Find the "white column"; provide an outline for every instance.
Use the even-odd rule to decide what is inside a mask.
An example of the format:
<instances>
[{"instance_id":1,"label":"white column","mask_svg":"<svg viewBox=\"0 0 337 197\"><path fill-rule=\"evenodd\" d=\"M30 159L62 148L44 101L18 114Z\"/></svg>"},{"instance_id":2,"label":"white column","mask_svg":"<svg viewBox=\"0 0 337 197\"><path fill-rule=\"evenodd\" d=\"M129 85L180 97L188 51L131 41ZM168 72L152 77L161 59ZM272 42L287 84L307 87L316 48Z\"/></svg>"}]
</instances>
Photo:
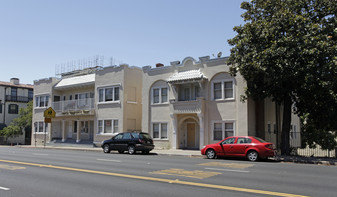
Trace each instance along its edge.
<instances>
[{"instance_id":1,"label":"white column","mask_svg":"<svg viewBox=\"0 0 337 197\"><path fill-rule=\"evenodd\" d=\"M66 140L66 135L65 124L65 120L62 120L62 142L65 142Z\"/></svg>"},{"instance_id":2,"label":"white column","mask_svg":"<svg viewBox=\"0 0 337 197\"><path fill-rule=\"evenodd\" d=\"M81 141L80 136L80 122L81 121L77 120L77 136L76 143L79 143Z\"/></svg>"},{"instance_id":3,"label":"white column","mask_svg":"<svg viewBox=\"0 0 337 197\"><path fill-rule=\"evenodd\" d=\"M177 147L177 116L174 114L170 114L172 121L173 130L172 137L173 138L171 142L171 145L172 149L176 149Z\"/></svg>"},{"instance_id":4,"label":"white column","mask_svg":"<svg viewBox=\"0 0 337 197\"><path fill-rule=\"evenodd\" d=\"M204 118L202 113L198 113L199 122L200 126L200 134L199 147L200 151L203 147L204 145L204 134L205 136L204 131Z\"/></svg>"}]
</instances>

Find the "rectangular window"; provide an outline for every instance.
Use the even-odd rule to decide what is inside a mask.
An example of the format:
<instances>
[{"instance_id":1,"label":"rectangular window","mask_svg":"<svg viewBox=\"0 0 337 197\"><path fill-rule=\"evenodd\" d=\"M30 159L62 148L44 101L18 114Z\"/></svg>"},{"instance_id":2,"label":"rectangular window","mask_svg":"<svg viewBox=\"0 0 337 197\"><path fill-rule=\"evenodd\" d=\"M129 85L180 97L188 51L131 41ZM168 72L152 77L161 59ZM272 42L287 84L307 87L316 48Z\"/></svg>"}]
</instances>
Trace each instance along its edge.
<instances>
[{"instance_id":1,"label":"rectangular window","mask_svg":"<svg viewBox=\"0 0 337 197\"><path fill-rule=\"evenodd\" d=\"M158 88L154 89L153 90L153 103L159 103L160 102L159 99L159 95L160 89Z\"/></svg>"},{"instance_id":2,"label":"rectangular window","mask_svg":"<svg viewBox=\"0 0 337 197\"><path fill-rule=\"evenodd\" d=\"M234 135L234 124L232 123L225 123L225 138L229 137Z\"/></svg>"},{"instance_id":3,"label":"rectangular window","mask_svg":"<svg viewBox=\"0 0 337 197\"><path fill-rule=\"evenodd\" d=\"M214 99L221 99L222 98L221 83L214 83Z\"/></svg>"},{"instance_id":4,"label":"rectangular window","mask_svg":"<svg viewBox=\"0 0 337 197\"><path fill-rule=\"evenodd\" d=\"M234 83L232 80L226 81L225 80L218 82L214 82L212 87L213 89L212 93L214 94L212 95L214 100L221 100L234 99Z\"/></svg>"},{"instance_id":5,"label":"rectangular window","mask_svg":"<svg viewBox=\"0 0 337 197\"><path fill-rule=\"evenodd\" d=\"M28 92L28 98L29 100L33 100L33 90L29 89Z\"/></svg>"},{"instance_id":6,"label":"rectangular window","mask_svg":"<svg viewBox=\"0 0 337 197\"><path fill-rule=\"evenodd\" d=\"M0 115L2 112L2 103L0 103Z\"/></svg>"},{"instance_id":7,"label":"rectangular window","mask_svg":"<svg viewBox=\"0 0 337 197\"><path fill-rule=\"evenodd\" d=\"M231 81L227 82L224 82L224 87L225 99L232 98L233 98L233 82Z\"/></svg>"},{"instance_id":8,"label":"rectangular window","mask_svg":"<svg viewBox=\"0 0 337 197\"><path fill-rule=\"evenodd\" d=\"M161 99L162 103L168 102L168 92L167 88L162 88L161 91Z\"/></svg>"},{"instance_id":9,"label":"rectangular window","mask_svg":"<svg viewBox=\"0 0 337 197\"><path fill-rule=\"evenodd\" d=\"M42 121L38 122L34 122L34 129L35 127L34 132L37 133L44 133L46 132L47 134L48 130L48 123L45 123Z\"/></svg>"},{"instance_id":10,"label":"rectangular window","mask_svg":"<svg viewBox=\"0 0 337 197\"><path fill-rule=\"evenodd\" d=\"M49 104L49 96L36 96L35 99L35 106L38 107L47 107Z\"/></svg>"},{"instance_id":11,"label":"rectangular window","mask_svg":"<svg viewBox=\"0 0 337 197\"><path fill-rule=\"evenodd\" d=\"M19 110L19 109L18 105L14 104L10 104L8 107L8 113L11 114L18 114Z\"/></svg>"},{"instance_id":12,"label":"rectangular window","mask_svg":"<svg viewBox=\"0 0 337 197\"><path fill-rule=\"evenodd\" d=\"M223 139L222 134L222 123L214 123L214 129L213 133L214 137L214 140L221 140Z\"/></svg>"},{"instance_id":13,"label":"rectangular window","mask_svg":"<svg viewBox=\"0 0 337 197\"><path fill-rule=\"evenodd\" d=\"M218 141L234 135L234 122L222 121L224 122L218 122L214 123L213 134L213 140L214 140Z\"/></svg>"},{"instance_id":14,"label":"rectangular window","mask_svg":"<svg viewBox=\"0 0 337 197\"><path fill-rule=\"evenodd\" d=\"M158 137L159 139L159 123L154 123L153 126L153 138L157 139Z\"/></svg>"},{"instance_id":15,"label":"rectangular window","mask_svg":"<svg viewBox=\"0 0 337 197\"><path fill-rule=\"evenodd\" d=\"M97 133L100 134L108 134L117 133L118 131L118 120L98 120L98 128Z\"/></svg>"},{"instance_id":16,"label":"rectangular window","mask_svg":"<svg viewBox=\"0 0 337 197\"><path fill-rule=\"evenodd\" d=\"M156 139L167 139L168 137L168 127L167 129L168 124L166 123L153 123L153 138Z\"/></svg>"},{"instance_id":17,"label":"rectangular window","mask_svg":"<svg viewBox=\"0 0 337 197\"><path fill-rule=\"evenodd\" d=\"M80 123L80 127L81 133L88 133L89 129L89 121L81 121Z\"/></svg>"},{"instance_id":18,"label":"rectangular window","mask_svg":"<svg viewBox=\"0 0 337 197\"><path fill-rule=\"evenodd\" d=\"M161 88L153 88L152 91L152 102L153 104L166 103L168 102L168 89L167 87L163 87Z\"/></svg>"},{"instance_id":19,"label":"rectangular window","mask_svg":"<svg viewBox=\"0 0 337 197\"><path fill-rule=\"evenodd\" d=\"M114 87L110 87L102 88L98 89L99 98L99 102L108 102L119 101L120 99L120 92L119 94L120 88L116 86Z\"/></svg>"}]
</instances>

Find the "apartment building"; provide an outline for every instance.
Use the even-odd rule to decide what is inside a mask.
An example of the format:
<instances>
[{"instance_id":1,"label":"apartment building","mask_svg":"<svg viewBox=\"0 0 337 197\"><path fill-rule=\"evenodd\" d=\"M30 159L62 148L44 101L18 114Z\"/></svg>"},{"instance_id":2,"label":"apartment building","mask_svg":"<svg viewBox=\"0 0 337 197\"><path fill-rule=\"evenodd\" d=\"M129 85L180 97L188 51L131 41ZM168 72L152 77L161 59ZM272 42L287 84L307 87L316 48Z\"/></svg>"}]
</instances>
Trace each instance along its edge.
<instances>
[{"instance_id":1,"label":"apartment building","mask_svg":"<svg viewBox=\"0 0 337 197\"><path fill-rule=\"evenodd\" d=\"M19 117L19 112L20 108L27 108L27 103L33 99L33 85L25 84L20 84L20 80L17 78L11 78L9 82L0 81L0 129L10 125L10 124L15 118ZM30 128L27 128L27 130L23 131L23 134L17 137L8 139L5 142L4 139L0 139L0 144L30 144L31 136Z\"/></svg>"},{"instance_id":2,"label":"apartment building","mask_svg":"<svg viewBox=\"0 0 337 197\"><path fill-rule=\"evenodd\" d=\"M141 130L141 106L142 72L140 68L122 65L120 66L101 67L87 68L82 70L78 70L62 74L60 79L54 77L40 80L34 81L34 98L32 144L42 144L46 142L100 143L101 141L112 137L115 133L129 131ZM56 113L56 117L52 119L51 123L44 123L44 111L51 106Z\"/></svg>"},{"instance_id":3,"label":"apartment building","mask_svg":"<svg viewBox=\"0 0 337 197\"><path fill-rule=\"evenodd\" d=\"M275 131L280 125L282 109L275 110L275 104L270 100L256 101L249 99L243 102L239 99L244 93L246 82L240 74L234 77L229 74L229 67L227 64L227 58L218 58L212 59L208 56L205 57L200 57L198 61L191 57L186 57L182 62L178 61L171 62L171 65L166 66L159 64L154 68L150 66L143 67L143 90L142 101L143 105L142 112L142 130L150 133L153 137L157 148L168 149L201 149L204 145L217 142L229 136L238 135L248 135L257 136L271 141L276 144L280 132ZM292 125L299 130L299 122L298 117L294 116ZM271 131L271 126L275 127L275 130Z\"/></svg>"}]
</instances>

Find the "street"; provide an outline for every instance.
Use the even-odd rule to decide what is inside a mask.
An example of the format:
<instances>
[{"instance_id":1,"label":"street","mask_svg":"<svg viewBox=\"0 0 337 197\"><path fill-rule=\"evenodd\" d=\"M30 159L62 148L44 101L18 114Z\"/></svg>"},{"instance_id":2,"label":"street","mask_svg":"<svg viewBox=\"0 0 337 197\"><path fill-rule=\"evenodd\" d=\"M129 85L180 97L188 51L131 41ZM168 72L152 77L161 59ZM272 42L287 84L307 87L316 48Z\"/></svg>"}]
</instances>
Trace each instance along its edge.
<instances>
[{"instance_id":1,"label":"street","mask_svg":"<svg viewBox=\"0 0 337 197\"><path fill-rule=\"evenodd\" d=\"M135 196L139 197L152 196L182 196L186 197L205 196L288 196L325 196L336 196L337 170L336 166L327 166L281 163L269 161L251 162L239 159L221 159L211 160L203 158L198 158L179 156L171 156L151 154L147 155L138 154L134 155L122 154L115 152L108 154L100 152L30 148L6 147L0 147L0 197L71 197L114 196L118 197Z\"/></svg>"}]
</instances>

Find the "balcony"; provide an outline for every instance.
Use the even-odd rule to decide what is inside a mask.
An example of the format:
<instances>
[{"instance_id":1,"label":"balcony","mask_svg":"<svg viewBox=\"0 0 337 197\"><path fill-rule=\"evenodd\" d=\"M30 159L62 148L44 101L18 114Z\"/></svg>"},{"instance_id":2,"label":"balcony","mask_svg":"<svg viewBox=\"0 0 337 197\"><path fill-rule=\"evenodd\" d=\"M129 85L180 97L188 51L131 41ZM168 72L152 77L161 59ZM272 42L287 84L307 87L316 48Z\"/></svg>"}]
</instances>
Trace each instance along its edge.
<instances>
[{"instance_id":1,"label":"balcony","mask_svg":"<svg viewBox=\"0 0 337 197\"><path fill-rule=\"evenodd\" d=\"M18 96L6 95L5 99L7 100L5 101L16 102L20 102L27 103L32 100L34 99L26 96Z\"/></svg>"},{"instance_id":2,"label":"balcony","mask_svg":"<svg viewBox=\"0 0 337 197\"><path fill-rule=\"evenodd\" d=\"M55 111L56 112L56 116L63 116L82 115L93 115L95 107L93 98L89 98L85 99L71 100L55 102L52 103L52 107Z\"/></svg>"},{"instance_id":3,"label":"balcony","mask_svg":"<svg viewBox=\"0 0 337 197\"><path fill-rule=\"evenodd\" d=\"M183 101L177 101L174 99L170 100L171 105L172 103L173 109L175 114L179 114L196 113L201 113L204 111L205 105L205 101L203 97L199 97L195 100Z\"/></svg>"}]
</instances>

